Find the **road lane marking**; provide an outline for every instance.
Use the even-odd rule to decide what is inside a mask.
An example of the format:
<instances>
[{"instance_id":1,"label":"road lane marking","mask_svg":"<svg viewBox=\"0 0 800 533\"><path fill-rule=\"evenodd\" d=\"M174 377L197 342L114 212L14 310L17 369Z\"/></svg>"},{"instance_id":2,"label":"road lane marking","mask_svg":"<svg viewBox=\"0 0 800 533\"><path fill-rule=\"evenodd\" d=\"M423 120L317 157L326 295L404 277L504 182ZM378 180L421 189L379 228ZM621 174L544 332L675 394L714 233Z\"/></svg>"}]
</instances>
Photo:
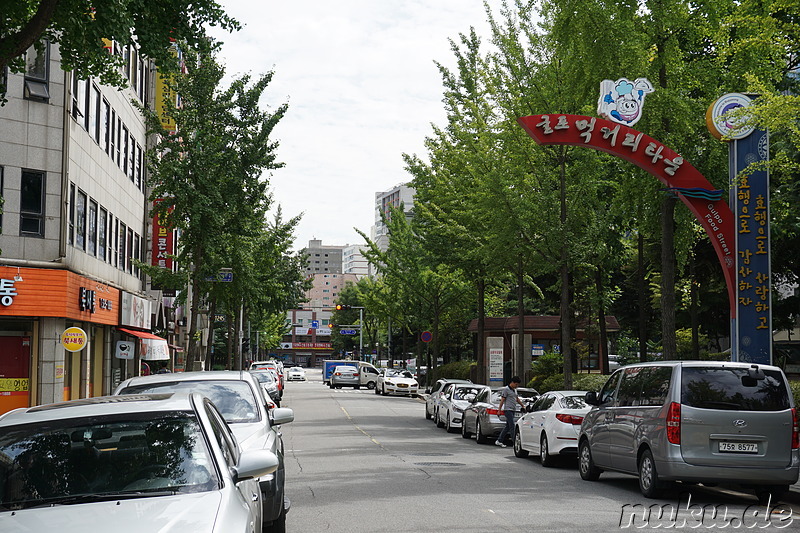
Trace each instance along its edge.
<instances>
[{"instance_id":1,"label":"road lane marking","mask_svg":"<svg viewBox=\"0 0 800 533\"><path fill-rule=\"evenodd\" d=\"M343 406L339 406L344 413L348 419L354 426L357 429L363 434L368 437L371 441L381 448L382 450L387 451L383 444L381 443L368 433L356 424L354 420Z\"/></svg>"}]
</instances>

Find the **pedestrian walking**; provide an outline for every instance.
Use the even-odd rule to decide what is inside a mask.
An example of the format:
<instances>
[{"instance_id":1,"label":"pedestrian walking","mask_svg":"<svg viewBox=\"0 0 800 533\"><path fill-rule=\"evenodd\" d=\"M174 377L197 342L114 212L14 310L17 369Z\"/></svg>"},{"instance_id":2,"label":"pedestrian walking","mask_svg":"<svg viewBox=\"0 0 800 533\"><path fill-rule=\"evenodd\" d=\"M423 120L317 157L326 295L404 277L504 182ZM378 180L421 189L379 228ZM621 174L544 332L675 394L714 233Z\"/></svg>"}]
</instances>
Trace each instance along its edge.
<instances>
[{"instance_id":1,"label":"pedestrian walking","mask_svg":"<svg viewBox=\"0 0 800 533\"><path fill-rule=\"evenodd\" d=\"M499 410L503 412L506 419L506 424L495 443L498 446L505 448L506 444L504 442L506 436L510 436L513 441L515 430L515 415L517 403L524 408L526 406L520 401L516 390L521 382L521 377L515 376L510 379L509 384L500 391L500 401Z\"/></svg>"}]
</instances>

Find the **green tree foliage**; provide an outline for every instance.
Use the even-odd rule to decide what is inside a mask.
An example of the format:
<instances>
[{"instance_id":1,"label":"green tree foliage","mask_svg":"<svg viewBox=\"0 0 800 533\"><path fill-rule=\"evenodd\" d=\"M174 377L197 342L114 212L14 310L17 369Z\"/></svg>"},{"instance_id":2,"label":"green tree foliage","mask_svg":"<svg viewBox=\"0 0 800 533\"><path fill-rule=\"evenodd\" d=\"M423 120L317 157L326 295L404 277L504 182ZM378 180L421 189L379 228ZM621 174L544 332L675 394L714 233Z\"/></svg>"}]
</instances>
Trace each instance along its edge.
<instances>
[{"instance_id":1,"label":"green tree foliage","mask_svg":"<svg viewBox=\"0 0 800 533\"><path fill-rule=\"evenodd\" d=\"M120 72L122 58L108 53L104 46L103 39L113 40L123 45L135 44L146 57L154 60L163 70L172 63L169 48L172 41L186 42L191 48L205 39L206 26L219 26L228 30L239 29L239 24L227 15L215 0L127 0L122 2L113 0L9 0L0 2L0 73L8 65L14 73L22 71L24 52L42 38L58 44L64 70L75 70L79 78L97 77L107 84L123 87L126 82ZM5 93L5 87L0 87L0 97Z\"/></svg>"},{"instance_id":2,"label":"green tree foliage","mask_svg":"<svg viewBox=\"0 0 800 533\"><path fill-rule=\"evenodd\" d=\"M272 72L253 79L247 75L235 78L227 88L219 86L225 72L215 59L216 44L204 40L196 47L182 45L188 74L173 76L174 89L181 97L181 108L170 104L167 111L176 121L178 132L162 130L158 115L144 109L151 132L160 136L157 145L148 154L153 199L164 198L155 208L180 234L180 246L176 257L179 271L175 276L149 268L154 278L174 283L176 277L188 280L193 295L190 331L190 356L196 356L195 332L201 298L228 317L228 343L232 343L231 333L242 310L260 326L277 313L296 304L304 288L300 267L301 258L290 253L292 233L299 219L283 220L279 209L272 222L265 219L273 202L261 172L283 166L276 159L277 143L270 138L272 131L287 109L285 104L270 110L261 110L259 102L272 77ZM232 269L233 281L225 284L213 281L220 269Z\"/></svg>"}]
</instances>

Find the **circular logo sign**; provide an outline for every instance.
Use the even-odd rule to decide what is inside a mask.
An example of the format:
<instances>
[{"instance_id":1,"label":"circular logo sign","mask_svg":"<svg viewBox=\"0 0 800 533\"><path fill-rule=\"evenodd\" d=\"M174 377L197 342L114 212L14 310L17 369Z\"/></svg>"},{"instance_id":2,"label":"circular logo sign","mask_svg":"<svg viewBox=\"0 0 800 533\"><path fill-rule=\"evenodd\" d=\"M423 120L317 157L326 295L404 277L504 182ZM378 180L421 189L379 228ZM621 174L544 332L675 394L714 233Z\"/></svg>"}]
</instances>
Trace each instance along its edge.
<instances>
[{"instance_id":1,"label":"circular logo sign","mask_svg":"<svg viewBox=\"0 0 800 533\"><path fill-rule=\"evenodd\" d=\"M712 135L718 139L725 137L736 140L746 138L756 129L752 126L742 127L740 125L743 121L743 117L739 116L735 117L727 115L731 111L749 106L752 100L748 96L738 93L729 93L716 100L708 109L706 113L706 120L707 126Z\"/></svg>"},{"instance_id":2,"label":"circular logo sign","mask_svg":"<svg viewBox=\"0 0 800 533\"><path fill-rule=\"evenodd\" d=\"M420 336L421 340L426 343L431 341L432 339L432 333L429 331L423 331Z\"/></svg>"},{"instance_id":3,"label":"circular logo sign","mask_svg":"<svg viewBox=\"0 0 800 533\"><path fill-rule=\"evenodd\" d=\"M84 330L78 327L69 327L61 334L61 343L67 351L74 352L80 351L86 346L87 340L87 335Z\"/></svg>"}]
</instances>

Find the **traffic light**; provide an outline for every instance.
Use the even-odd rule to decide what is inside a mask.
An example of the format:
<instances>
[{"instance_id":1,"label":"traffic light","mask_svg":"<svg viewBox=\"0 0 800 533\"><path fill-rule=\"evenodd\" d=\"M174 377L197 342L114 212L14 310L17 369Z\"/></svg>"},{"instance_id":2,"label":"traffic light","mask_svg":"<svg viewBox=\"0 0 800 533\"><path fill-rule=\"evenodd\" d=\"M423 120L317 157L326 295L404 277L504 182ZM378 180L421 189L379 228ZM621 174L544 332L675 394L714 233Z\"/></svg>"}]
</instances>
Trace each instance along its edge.
<instances>
[{"instance_id":1,"label":"traffic light","mask_svg":"<svg viewBox=\"0 0 800 533\"><path fill-rule=\"evenodd\" d=\"M335 308L338 311L347 310L351 309L351 305L337 304Z\"/></svg>"}]
</instances>

